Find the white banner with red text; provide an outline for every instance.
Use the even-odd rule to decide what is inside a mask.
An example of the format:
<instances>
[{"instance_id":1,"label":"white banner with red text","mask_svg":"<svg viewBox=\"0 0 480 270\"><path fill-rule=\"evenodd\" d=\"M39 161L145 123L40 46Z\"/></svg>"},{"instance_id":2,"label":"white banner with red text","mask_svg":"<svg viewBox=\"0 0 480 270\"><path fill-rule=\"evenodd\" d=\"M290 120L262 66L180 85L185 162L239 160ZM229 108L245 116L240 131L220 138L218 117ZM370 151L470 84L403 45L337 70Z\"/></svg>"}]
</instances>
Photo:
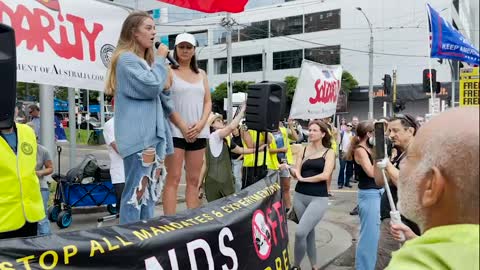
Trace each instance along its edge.
<instances>
[{"instance_id":1,"label":"white banner with red text","mask_svg":"<svg viewBox=\"0 0 480 270\"><path fill-rule=\"evenodd\" d=\"M328 117L334 115L336 112L337 101L341 87L342 67L338 65L332 66L325 65L303 59L300 73L292 103L290 114L290 118L295 119L318 119Z\"/></svg>"},{"instance_id":2,"label":"white banner with red text","mask_svg":"<svg viewBox=\"0 0 480 270\"><path fill-rule=\"evenodd\" d=\"M11 26L15 29L17 53L17 81L103 91L106 72L112 54L118 41L123 21L128 15L128 10L96 1L90 0L75 1L69 0L1 0L0 5L0 22Z\"/></svg>"}]
</instances>

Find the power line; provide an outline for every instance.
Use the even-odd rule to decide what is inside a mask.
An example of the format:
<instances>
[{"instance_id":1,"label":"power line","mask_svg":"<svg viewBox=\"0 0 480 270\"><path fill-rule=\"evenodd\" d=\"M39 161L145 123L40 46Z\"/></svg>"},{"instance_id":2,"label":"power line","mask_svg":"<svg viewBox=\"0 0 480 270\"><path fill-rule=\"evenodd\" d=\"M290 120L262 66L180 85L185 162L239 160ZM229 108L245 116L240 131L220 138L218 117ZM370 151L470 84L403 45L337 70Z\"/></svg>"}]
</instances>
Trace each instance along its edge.
<instances>
[{"instance_id":1,"label":"power line","mask_svg":"<svg viewBox=\"0 0 480 270\"><path fill-rule=\"evenodd\" d=\"M308 40L297 38L289 36L272 36L281 38L294 40L307 43L323 46L332 46L332 45L316 42L315 42ZM389 53L385 53L375 52L372 54L377 55L395 56L404 57L416 57L427 58L430 56L422 55L413 55L405 54ZM343 47L341 45L340 49L343 50L351 51L368 54L370 52L361 50ZM245 27L249 27L263 31L268 33L268 30L266 30L252 26L240 24L237 23L237 24Z\"/></svg>"}]
</instances>

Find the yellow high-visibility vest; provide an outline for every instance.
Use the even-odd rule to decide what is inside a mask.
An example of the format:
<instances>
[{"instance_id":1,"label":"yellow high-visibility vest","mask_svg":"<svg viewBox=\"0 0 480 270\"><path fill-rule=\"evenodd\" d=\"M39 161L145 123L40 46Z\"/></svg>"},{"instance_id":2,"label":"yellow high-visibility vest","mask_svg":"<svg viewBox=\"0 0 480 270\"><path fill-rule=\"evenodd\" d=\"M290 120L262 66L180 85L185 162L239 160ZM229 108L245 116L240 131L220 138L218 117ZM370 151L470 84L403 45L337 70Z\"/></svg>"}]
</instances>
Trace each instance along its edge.
<instances>
[{"instance_id":1,"label":"yellow high-visibility vest","mask_svg":"<svg viewBox=\"0 0 480 270\"><path fill-rule=\"evenodd\" d=\"M278 160L277 153L273 153L269 151L268 150L267 161L267 169L272 170L278 170L280 164ZM276 141L272 133L268 133L268 137L269 135L271 138L271 142L268 146L268 149L277 149L277 146Z\"/></svg>"},{"instance_id":2,"label":"yellow high-visibility vest","mask_svg":"<svg viewBox=\"0 0 480 270\"><path fill-rule=\"evenodd\" d=\"M254 167L255 159L255 154L244 154L243 165L243 167ZM257 165L259 166L263 165L264 157L265 153L268 152L266 148L265 151L261 152L258 153L257 161ZM253 130L248 130L249 133L252 139L254 146L256 142L257 131ZM261 132L260 135L260 141L266 141L263 132ZM248 147L243 140L243 144L244 148L248 148Z\"/></svg>"},{"instance_id":3,"label":"yellow high-visibility vest","mask_svg":"<svg viewBox=\"0 0 480 270\"><path fill-rule=\"evenodd\" d=\"M288 137L287 129L284 127L280 127L280 130L282 134L284 142L284 144L287 148L286 159L287 157L287 163L291 165L293 165L294 161L293 160L293 156L290 143L290 139Z\"/></svg>"},{"instance_id":4,"label":"yellow high-visibility vest","mask_svg":"<svg viewBox=\"0 0 480 270\"><path fill-rule=\"evenodd\" d=\"M7 232L17 230L24 226L26 222L34 223L40 221L45 217L45 213L40 188L39 181L35 171L37 151L37 146L35 134L32 128L24 124L20 124L16 123L17 135L17 153L16 155L6 141L0 137L0 232Z\"/></svg>"}]
</instances>

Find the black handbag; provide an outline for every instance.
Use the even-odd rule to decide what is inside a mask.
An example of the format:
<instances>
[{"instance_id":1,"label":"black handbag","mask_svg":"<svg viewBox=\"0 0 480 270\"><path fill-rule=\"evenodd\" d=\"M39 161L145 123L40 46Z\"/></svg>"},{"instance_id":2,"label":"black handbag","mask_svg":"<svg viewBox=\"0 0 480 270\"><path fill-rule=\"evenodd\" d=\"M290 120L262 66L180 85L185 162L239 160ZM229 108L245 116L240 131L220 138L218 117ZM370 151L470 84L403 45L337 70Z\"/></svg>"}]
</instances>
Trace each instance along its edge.
<instances>
[{"instance_id":1,"label":"black handbag","mask_svg":"<svg viewBox=\"0 0 480 270\"><path fill-rule=\"evenodd\" d=\"M299 220L297 216L294 208L292 207L288 213L287 214L287 219L288 219L297 224L299 223Z\"/></svg>"}]
</instances>

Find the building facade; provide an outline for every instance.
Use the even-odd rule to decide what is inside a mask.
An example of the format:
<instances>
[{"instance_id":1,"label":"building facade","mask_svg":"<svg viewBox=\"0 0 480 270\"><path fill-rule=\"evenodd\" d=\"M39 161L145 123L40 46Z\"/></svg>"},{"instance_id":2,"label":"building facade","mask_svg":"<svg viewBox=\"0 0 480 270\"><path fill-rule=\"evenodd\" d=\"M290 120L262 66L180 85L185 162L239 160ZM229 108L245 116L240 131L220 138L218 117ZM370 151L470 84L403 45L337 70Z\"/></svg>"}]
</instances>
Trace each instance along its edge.
<instances>
[{"instance_id":1,"label":"building facade","mask_svg":"<svg viewBox=\"0 0 480 270\"><path fill-rule=\"evenodd\" d=\"M374 43L374 85L381 85L384 74L391 74L393 68L397 69L398 84L422 83L422 69L428 68L429 64L437 70L437 80L441 82L450 81L450 69L447 63L440 64L435 59L429 60L428 20L425 7L426 1L410 0L402 1L358 0L353 6L351 1L345 0L330 1L326 0L297 0L275 5L263 6L247 10L242 13L231 15L234 21L232 28L232 63L233 72L232 79L258 82L263 80L283 81L286 76L298 76L303 58L330 65L340 64L356 78L361 86L368 85L368 54L370 31L368 23L362 13L356 9L357 5L363 10L372 24ZM225 13L193 20L183 20L157 25L158 39L172 47L177 33L189 32L195 35L198 41L197 58L201 67L207 71L212 88L227 80L226 47L226 29L222 25ZM436 0L432 5L447 19L451 20L452 1Z\"/></svg>"}]
</instances>

